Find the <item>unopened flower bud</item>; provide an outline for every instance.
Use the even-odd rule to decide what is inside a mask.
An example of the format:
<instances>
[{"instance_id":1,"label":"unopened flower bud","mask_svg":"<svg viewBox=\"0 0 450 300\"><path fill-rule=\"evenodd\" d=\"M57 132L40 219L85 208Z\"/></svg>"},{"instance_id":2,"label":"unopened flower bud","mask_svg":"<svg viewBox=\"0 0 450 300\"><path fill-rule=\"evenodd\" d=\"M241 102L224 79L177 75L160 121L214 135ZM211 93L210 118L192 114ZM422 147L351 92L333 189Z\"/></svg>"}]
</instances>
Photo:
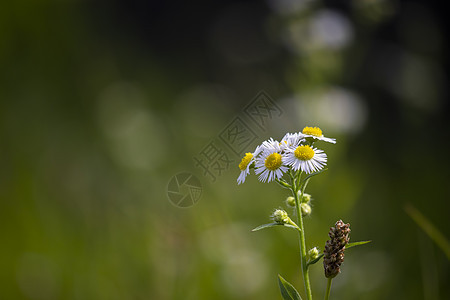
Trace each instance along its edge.
<instances>
[{"instance_id":1,"label":"unopened flower bud","mask_svg":"<svg viewBox=\"0 0 450 300\"><path fill-rule=\"evenodd\" d=\"M319 251L317 247L313 247L315 248L312 248L308 251L308 255L310 259L311 260L312 260L316 259L319 255Z\"/></svg>"},{"instance_id":2,"label":"unopened flower bud","mask_svg":"<svg viewBox=\"0 0 450 300\"><path fill-rule=\"evenodd\" d=\"M297 194L301 203L309 203L311 199L311 195L306 193L301 194L301 190L300 192L299 190Z\"/></svg>"},{"instance_id":3,"label":"unopened flower bud","mask_svg":"<svg viewBox=\"0 0 450 300\"><path fill-rule=\"evenodd\" d=\"M295 207L295 198L291 196L290 196L286 198L286 202L288 206Z\"/></svg>"},{"instance_id":4,"label":"unopened flower bud","mask_svg":"<svg viewBox=\"0 0 450 300\"><path fill-rule=\"evenodd\" d=\"M289 223L289 217L286 211L278 209L276 209L273 213L271 217L276 223L283 224Z\"/></svg>"},{"instance_id":5,"label":"unopened flower bud","mask_svg":"<svg viewBox=\"0 0 450 300\"><path fill-rule=\"evenodd\" d=\"M301 203L301 210L302 216L307 216L311 214L312 210L310 205L306 203Z\"/></svg>"}]
</instances>

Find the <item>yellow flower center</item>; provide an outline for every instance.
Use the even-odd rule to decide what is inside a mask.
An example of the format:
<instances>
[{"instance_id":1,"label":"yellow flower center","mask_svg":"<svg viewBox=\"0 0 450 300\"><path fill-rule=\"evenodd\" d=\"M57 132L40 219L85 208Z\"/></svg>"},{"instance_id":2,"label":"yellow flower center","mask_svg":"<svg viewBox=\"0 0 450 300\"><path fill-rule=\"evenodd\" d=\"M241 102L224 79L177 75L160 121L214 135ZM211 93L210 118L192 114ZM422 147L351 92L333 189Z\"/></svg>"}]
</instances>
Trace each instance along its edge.
<instances>
[{"instance_id":1,"label":"yellow flower center","mask_svg":"<svg viewBox=\"0 0 450 300\"><path fill-rule=\"evenodd\" d=\"M242 171L244 171L247 167L253 157L253 154L251 153L246 153L239 164L239 169Z\"/></svg>"},{"instance_id":2,"label":"yellow flower center","mask_svg":"<svg viewBox=\"0 0 450 300\"><path fill-rule=\"evenodd\" d=\"M323 135L322 130L320 128L316 127L305 127L302 132L303 134L314 135L312 136L322 137Z\"/></svg>"},{"instance_id":3,"label":"yellow flower center","mask_svg":"<svg viewBox=\"0 0 450 300\"><path fill-rule=\"evenodd\" d=\"M270 170L273 171L277 170L281 165L282 164L281 155L278 153L271 153L265 160L265 167Z\"/></svg>"},{"instance_id":4,"label":"yellow flower center","mask_svg":"<svg viewBox=\"0 0 450 300\"><path fill-rule=\"evenodd\" d=\"M314 157L315 152L314 151L310 146L306 145L302 145L302 146L297 147L294 153L297 158L304 161L309 160Z\"/></svg>"}]
</instances>

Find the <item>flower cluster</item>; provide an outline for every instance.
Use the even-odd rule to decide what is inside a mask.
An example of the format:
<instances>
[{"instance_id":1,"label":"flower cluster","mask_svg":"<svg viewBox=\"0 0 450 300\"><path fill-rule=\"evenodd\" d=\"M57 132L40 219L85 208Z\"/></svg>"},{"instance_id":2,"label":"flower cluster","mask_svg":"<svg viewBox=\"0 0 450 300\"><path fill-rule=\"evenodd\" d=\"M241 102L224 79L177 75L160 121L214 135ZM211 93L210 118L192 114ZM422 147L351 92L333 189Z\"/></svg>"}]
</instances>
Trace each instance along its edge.
<instances>
[{"instance_id":1,"label":"flower cluster","mask_svg":"<svg viewBox=\"0 0 450 300\"><path fill-rule=\"evenodd\" d=\"M253 153L246 153L238 167L241 172L237 180L238 184L245 182L246 177L250 172L250 168L254 167L256 175L259 175L259 180L263 182L269 182L280 179L289 169L296 171L300 170L308 174L314 172L321 170L326 164L327 160L326 154L321 150L313 147L314 142L317 140L335 143L335 139L324 137L320 128L316 127L305 127L302 132L294 133L288 133L279 141L270 138L257 147Z\"/></svg>"}]
</instances>

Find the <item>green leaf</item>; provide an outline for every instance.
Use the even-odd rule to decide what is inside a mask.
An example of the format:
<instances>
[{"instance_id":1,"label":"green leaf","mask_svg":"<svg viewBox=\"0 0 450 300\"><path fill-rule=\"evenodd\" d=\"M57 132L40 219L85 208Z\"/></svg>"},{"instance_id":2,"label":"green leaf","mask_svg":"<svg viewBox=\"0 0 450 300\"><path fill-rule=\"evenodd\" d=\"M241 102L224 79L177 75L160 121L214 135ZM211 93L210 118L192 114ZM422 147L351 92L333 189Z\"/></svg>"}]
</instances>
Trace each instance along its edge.
<instances>
[{"instance_id":1,"label":"green leaf","mask_svg":"<svg viewBox=\"0 0 450 300\"><path fill-rule=\"evenodd\" d=\"M283 225L275 222L274 223L264 224L257 227L252 230L252 231L256 231L267 228L272 227L278 226L281 225Z\"/></svg>"},{"instance_id":2,"label":"green leaf","mask_svg":"<svg viewBox=\"0 0 450 300\"><path fill-rule=\"evenodd\" d=\"M301 297L294 287L288 282L280 275L278 275L278 281L281 293L282 296L284 300L301 300Z\"/></svg>"},{"instance_id":3,"label":"green leaf","mask_svg":"<svg viewBox=\"0 0 450 300\"><path fill-rule=\"evenodd\" d=\"M275 223L270 223L261 225L257 227L252 230L254 233L254 231L258 231L262 229L278 226L282 226L292 228L297 229L296 227L289 224L282 224L274 222Z\"/></svg>"},{"instance_id":4,"label":"green leaf","mask_svg":"<svg viewBox=\"0 0 450 300\"><path fill-rule=\"evenodd\" d=\"M352 247L366 244L371 242L371 240L367 241L362 241L349 243L344 247L347 249Z\"/></svg>"}]
</instances>

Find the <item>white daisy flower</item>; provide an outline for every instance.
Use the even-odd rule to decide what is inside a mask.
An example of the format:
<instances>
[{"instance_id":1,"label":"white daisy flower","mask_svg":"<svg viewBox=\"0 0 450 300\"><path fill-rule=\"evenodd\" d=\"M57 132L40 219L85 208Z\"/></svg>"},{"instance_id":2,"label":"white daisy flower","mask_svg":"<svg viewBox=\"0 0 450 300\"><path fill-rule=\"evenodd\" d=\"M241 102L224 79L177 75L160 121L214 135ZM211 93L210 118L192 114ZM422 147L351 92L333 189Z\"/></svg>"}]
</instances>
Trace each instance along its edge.
<instances>
[{"instance_id":1,"label":"white daisy flower","mask_svg":"<svg viewBox=\"0 0 450 300\"><path fill-rule=\"evenodd\" d=\"M240 174L237 180L237 184L241 184L245 182L246 177L249 173L250 166L251 166L261 151L261 146L258 146L253 153L246 153L239 164Z\"/></svg>"},{"instance_id":2,"label":"white daisy flower","mask_svg":"<svg viewBox=\"0 0 450 300\"><path fill-rule=\"evenodd\" d=\"M290 165L295 172L300 169L308 174L317 171L321 169L326 165L327 157L325 153L321 150L313 148L308 145L301 145L294 149L290 148L286 156L286 164Z\"/></svg>"},{"instance_id":3,"label":"white daisy flower","mask_svg":"<svg viewBox=\"0 0 450 300\"><path fill-rule=\"evenodd\" d=\"M310 138L324 141L329 142L335 144L336 142L336 140L332 138L330 138L324 137L321 129L317 127L305 127L302 132L301 134L303 134L304 138Z\"/></svg>"},{"instance_id":4,"label":"white daisy flower","mask_svg":"<svg viewBox=\"0 0 450 300\"><path fill-rule=\"evenodd\" d=\"M259 176L259 180L263 182L270 182L276 179L280 179L283 175L288 169L285 165L285 157L281 154L282 150L279 142L272 140L267 141L262 144L262 151L260 156L256 158L255 163L255 173Z\"/></svg>"},{"instance_id":5,"label":"white daisy flower","mask_svg":"<svg viewBox=\"0 0 450 300\"><path fill-rule=\"evenodd\" d=\"M290 147L297 147L300 143L300 142L304 140L304 135L301 133L286 133L286 134L282 139L280 144L283 149L284 150Z\"/></svg>"},{"instance_id":6,"label":"white daisy flower","mask_svg":"<svg viewBox=\"0 0 450 300\"><path fill-rule=\"evenodd\" d=\"M263 142L260 146L260 150L263 151L276 151L280 152L283 150L281 146L281 143L276 140L273 140L273 138L270 138L270 139Z\"/></svg>"}]
</instances>

